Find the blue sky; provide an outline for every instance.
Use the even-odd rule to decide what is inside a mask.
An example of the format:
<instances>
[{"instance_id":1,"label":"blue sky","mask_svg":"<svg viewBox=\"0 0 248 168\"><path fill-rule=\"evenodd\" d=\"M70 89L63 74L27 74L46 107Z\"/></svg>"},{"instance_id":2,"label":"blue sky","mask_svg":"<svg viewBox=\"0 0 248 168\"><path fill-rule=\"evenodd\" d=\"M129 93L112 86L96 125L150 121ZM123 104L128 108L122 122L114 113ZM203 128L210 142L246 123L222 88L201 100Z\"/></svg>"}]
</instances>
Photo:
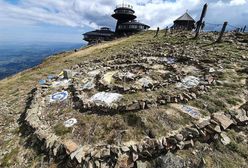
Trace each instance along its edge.
<instances>
[{"instance_id":1,"label":"blue sky","mask_svg":"<svg viewBox=\"0 0 248 168\"><path fill-rule=\"evenodd\" d=\"M123 2L123 0L95 0L91 1L81 0L0 0L0 43L11 41L23 42L30 41L39 41L82 42L82 35L84 32L98 28L102 26L108 26L114 29L115 21L111 16L112 13L116 5ZM248 25L248 0L166 0L125 0L125 2L133 5L139 21L149 24L153 28L160 27L162 28L173 23L173 20L180 16L188 9L193 18L198 19L203 5L206 1L209 5L209 9L206 18L206 23L213 23L222 24L226 19L231 25L238 26Z\"/></svg>"}]
</instances>

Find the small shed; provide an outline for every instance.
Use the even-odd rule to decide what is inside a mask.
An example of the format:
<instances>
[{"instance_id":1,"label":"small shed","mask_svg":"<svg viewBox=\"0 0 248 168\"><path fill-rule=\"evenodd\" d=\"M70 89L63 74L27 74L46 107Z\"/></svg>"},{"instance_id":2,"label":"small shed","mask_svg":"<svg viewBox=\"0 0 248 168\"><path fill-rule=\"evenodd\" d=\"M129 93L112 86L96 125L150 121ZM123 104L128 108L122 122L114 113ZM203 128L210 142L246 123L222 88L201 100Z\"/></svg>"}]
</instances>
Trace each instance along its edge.
<instances>
[{"instance_id":1,"label":"small shed","mask_svg":"<svg viewBox=\"0 0 248 168\"><path fill-rule=\"evenodd\" d=\"M189 30L189 31L195 28L195 20L187 13L189 12L185 12L184 14L174 21L174 23L173 28L176 29Z\"/></svg>"}]
</instances>

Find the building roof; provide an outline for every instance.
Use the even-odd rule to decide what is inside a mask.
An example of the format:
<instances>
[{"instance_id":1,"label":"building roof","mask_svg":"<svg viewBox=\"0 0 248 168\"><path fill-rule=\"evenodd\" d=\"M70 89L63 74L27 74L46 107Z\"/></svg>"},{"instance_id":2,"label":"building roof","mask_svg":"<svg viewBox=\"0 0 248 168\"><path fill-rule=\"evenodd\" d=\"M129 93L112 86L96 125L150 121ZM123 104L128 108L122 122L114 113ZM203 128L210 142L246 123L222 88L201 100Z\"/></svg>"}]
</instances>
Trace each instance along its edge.
<instances>
[{"instance_id":1,"label":"building roof","mask_svg":"<svg viewBox=\"0 0 248 168\"><path fill-rule=\"evenodd\" d=\"M147 25L139 22L135 20L132 21L123 23L120 25L141 25L146 26L150 28L151 27Z\"/></svg>"},{"instance_id":2,"label":"building roof","mask_svg":"<svg viewBox=\"0 0 248 168\"><path fill-rule=\"evenodd\" d=\"M100 36L111 36L115 33L114 32L110 30L110 29L106 27L102 27L100 30L97 30L89 32L84 33L83 35L87 35Z\"/></svg>"},{"instance_id":3,"label":"building roof","mask_svg":"<svg viewBox=\"0 0 248 168\"><path fill-rule=\"evenodd\" d=\"M175 20L176 21L194 21L195 23L195 21L186 11L184 14Z\"/></svg>"}]
</instances>

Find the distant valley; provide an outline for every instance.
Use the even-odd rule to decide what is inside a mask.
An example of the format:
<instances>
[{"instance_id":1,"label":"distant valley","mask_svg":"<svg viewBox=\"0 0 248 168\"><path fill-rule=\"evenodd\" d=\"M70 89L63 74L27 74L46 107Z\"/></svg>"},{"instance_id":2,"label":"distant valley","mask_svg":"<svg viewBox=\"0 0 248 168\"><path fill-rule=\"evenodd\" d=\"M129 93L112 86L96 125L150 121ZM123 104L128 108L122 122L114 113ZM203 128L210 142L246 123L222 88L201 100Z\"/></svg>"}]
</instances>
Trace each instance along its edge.
<instances>
[{"instance_id":1,"label":"distant valley","mask_svg":"<svg viewBox=\"0 0 248 168\"><path fill-rule=\"evenodd\" d=\"M0 47L0 79L10 76L24 70L35 66L39 64L47 57L60 52L77 49L82 47L86 44L82 43L78 43L56 42L34 42L18 43L12 42L14 43L9 43L1 44Z\"/></svg>"}]
</instances>

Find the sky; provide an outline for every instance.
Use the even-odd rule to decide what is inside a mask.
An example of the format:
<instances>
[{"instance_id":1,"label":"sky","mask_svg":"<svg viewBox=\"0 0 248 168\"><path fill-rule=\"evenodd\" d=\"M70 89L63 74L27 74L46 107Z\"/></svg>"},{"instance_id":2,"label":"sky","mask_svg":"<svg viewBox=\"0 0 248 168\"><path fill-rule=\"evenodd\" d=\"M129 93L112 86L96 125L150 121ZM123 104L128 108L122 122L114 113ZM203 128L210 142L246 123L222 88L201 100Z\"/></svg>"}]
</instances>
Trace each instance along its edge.
<instances>
[{"instance_id":1,"label":"sky","mask_svg":"<svg viewBox=\"0 0 248 168\"><path fill-rule=\"evenodd\" d=\"M239 27L248 26L248 0L124 0L68 0L0 0L0 43L4 43L13 41L20 42L36 41L49 42L69 42L82 43L82 33L99 28L102 26L108 26L114 29L116 21L111 16L116 5L122 3L131 4L136 12L138 21L145 23L151 26L151 29L156 29L157 27L164 28L172 24L174 20L188 10L188 12L195 20L199 20L202 8L205 3L208 3L208 10L205 19L207 26L217 30L221 29L221 25L224 21L228 21L229 25L229 28Z\"/></svg>"}]
</instances>

